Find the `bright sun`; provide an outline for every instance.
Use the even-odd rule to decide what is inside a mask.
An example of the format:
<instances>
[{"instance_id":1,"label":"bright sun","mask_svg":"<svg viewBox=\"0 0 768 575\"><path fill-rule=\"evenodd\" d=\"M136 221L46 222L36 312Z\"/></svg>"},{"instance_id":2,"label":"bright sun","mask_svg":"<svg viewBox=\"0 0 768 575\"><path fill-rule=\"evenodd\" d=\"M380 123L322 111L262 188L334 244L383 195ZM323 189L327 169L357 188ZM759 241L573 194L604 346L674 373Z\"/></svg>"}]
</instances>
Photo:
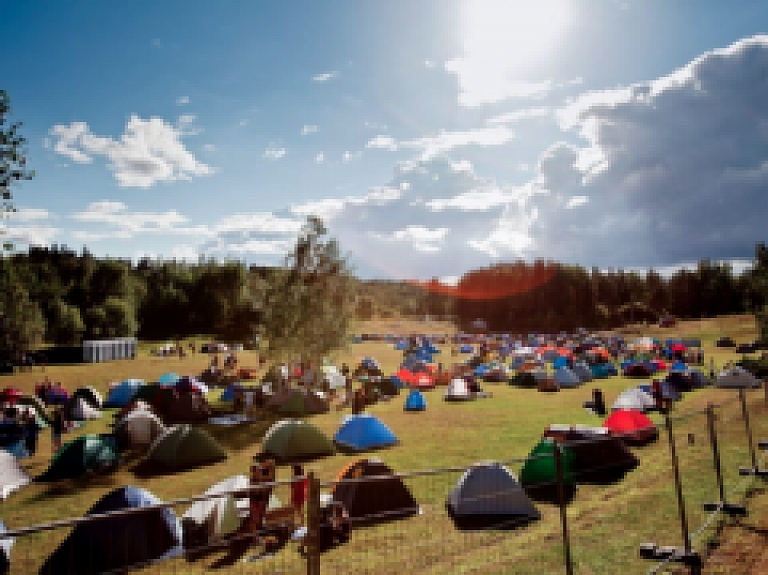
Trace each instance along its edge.
<instances>
[{"instance_id":1,"label":"bright sun","mask_svg":"<svg viewBox=\"0 0 768 575\"><path fill-rule=\"evenodd\" d=\"M463 56L446 63L447 70L458 74L461 86L463 105L475 105L498 101L514 95L531 95L524 92L535 91L543 78L535 70L551 55L569 20L570 0L466 0L462 6L463 38Z\"/></svg>"}]
</instances>

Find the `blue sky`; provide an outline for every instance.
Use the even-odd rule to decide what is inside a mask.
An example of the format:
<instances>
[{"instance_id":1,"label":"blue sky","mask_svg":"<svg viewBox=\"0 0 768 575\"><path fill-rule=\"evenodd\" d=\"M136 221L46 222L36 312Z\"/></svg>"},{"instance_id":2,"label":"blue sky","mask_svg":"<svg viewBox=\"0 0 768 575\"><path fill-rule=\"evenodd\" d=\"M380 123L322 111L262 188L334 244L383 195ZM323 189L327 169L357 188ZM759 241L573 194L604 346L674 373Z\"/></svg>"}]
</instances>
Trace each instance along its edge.
<instances>
[{"instance_id":1,"label":"blue sky","mask_svg":"<svg viewBox=\"0 0 768 575\"><path fill-rule=\"evenodd\" d=\"M3 222L4 232L20 249L29 244L56 244L111 257L224 258L276 265L293 245L306 214L321 215L360 276L401 279L450 278L495 262L542 258L585 266L672 269L706 258L749 262L756 242L766 241L764 220L768 212L768 46L768 4L759 1L719 2L652 0L441 0L217 1L112 2L33 0L3 3L0 30L2 86L11 98L12 119L23 121L30 165L38 175L13 190L17 212Z\"/></svg>"}]
</instances>

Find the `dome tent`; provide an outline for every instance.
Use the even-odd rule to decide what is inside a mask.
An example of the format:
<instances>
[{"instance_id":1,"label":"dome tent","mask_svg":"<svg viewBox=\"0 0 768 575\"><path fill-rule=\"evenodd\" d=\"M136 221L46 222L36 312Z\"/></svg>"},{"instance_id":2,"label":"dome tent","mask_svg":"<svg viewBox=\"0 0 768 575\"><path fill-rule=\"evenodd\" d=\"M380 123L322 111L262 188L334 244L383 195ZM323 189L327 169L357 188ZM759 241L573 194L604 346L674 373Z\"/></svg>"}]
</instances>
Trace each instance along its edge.
<instances>
[{"instance_id":1,"label":"dome tent","mask_svg":"<svg viewBox=\"0 0 768 575\"><path fill-rule=\"evenodd\" d=\"M86 575L117 571L123 572L127 567L181 554L182 532L180 522L171 508L156 508L145 512L122 515L78 524L66 539L46 561L39 573L47 575ZM114 490L103 497L88 511L87 515L97 515L125 509L136 509L153 506L163 502L146 490L130 486L126 486Z\"/></svg>"},{"instance_id":2,"label":"dome tent","mask_svg":"<svg viewBox=\"0 0 768 575\"><path fill-rule=\"evenodd\" d=\"M446 502L447 511L459 529L507 528L517 527L541 517L515 476L504 466L495 462L482 462L468 468L451 491Z\"/></svg>"},{"instance_id":3,"label":"dome tent","mask_svg":"<svg viewBox=\"0 0 768 575\"><path fill-rule=\"evenodd\" d=\"M332 455L336 452L333 443L316 427L302 420L284 419L272 425L264 436L262 444L262 452L281 460L300 459L318 456Z\"/></svg>"},{"instance_id":4,"label":"dome tent","mask_svg":"<svg viewBox=\"0 0 768 575\"><path fill-rule=\"evenodd\" d=\"M100 393L92 386L85 386L77 389L72 395L73 398L82 397L92 408L100 409L103 404L103 399Z\"/></svg>"},{"instance_id":5,"label":"dome tent","mask_svg":"<svg viewBox=\"0 0 768 575\"><path fill-rule=\"evenodd\" d=\"M404 410L407 411L422 411L426 410L427 405L426 400L423 393L420 390L412 389L405 401Z\"/></svg>"},{"instance_id":6,"label":"dome tent","mask_svg":"<svg viewBox=\"0 0 768 575\"><path fill-rule=\"evenodd\" d=\"M358 459L340 471L335 480L335 484L331 493L333 501L341 502L346 507L353 525L369 524L406 517L419 513L418 505L402 479L394 475L392 469L378 459ZM381 477L381 479L371 479L367 481L351 481L366 477Z\"/></svg>"},{"instance_id":7,"label":"dome tent","mask_svg":"<svg viewBox=\"0 0 768 575\"><path fill-rule=\"evenodd\" d=\"M144 384L143 380L137 379L128 379L118 384L109 391L104 407L110 408L126 406L134 397L142 385Z\"/></svg>"},{"instance_id":8,"label":"dome tent","mask_svg":"<svg viewBox=\"0 0 768 575\"><path fill-rule=\"evenodd\" d=\"M54 481L75 478L90 472L101 472L114 470L118 464L118 455L115 443L109 436L101 435L86 434L64 444L54 456L48 469L42 475L38 477L36 481Z\"/></svg>"},{"instance_id":9,"label":"dome tent","mask_svg":"<svg viewBox=\"0 0 768 575\"><path fill-rule=\"evenodd\" d=\"M119 446L123 448L147 448L159 437L165 432L166 428L161 420L153 412L138 409L130 412L115 425L114 433Z\"/></svg>"},{"instance_id":10,"label":"dome tent","mask_svg":"<svg viewBox=\"0 0 768 575\"><path fill-rule=\"evenodd\" d=\"M265 407L281 415L289 417L300 417L329 412L329 406L327 402L313 391L296 388L286 387L276 393L266 402Z\"/></svg>"},{"instance_id":11,"label":"dome tent","mask_svg":"<svg viewBox=\"0 0 768 575\"><path fill-rule=\"evenodd\" d=\"M629 409L643 412L655 408L655 399L649 394L636 387L630 388L619 394L612 407L613 410L620 410Z\"/></svg>"},{"instance_id":12,"label":"dome tent","mask_svg":"<svg viewBox=\"0 0 768 575\"><path fill-rule=\"evenodd\" d=\"M150 446L147 456L147 462L171 471L177 471L215 463L227 458L226 451L209 433L202 429L185 424L170 427Z\"/></svg>"},{"instance_id":13,"label":"dome tent","mask_svg":"<svg viewBox=\"0 0 768 575\"><path fill-rule=\"evenodd\" d=\"M4 500L14 491L30 483L31 479L25 470L19 466L17 459L10 453L4 450L0 450L0 500Z\"/></svg>"},{"instance_id":14,"label":"dome tent","mask_svg":"<svg viewBox=\"0 0 768 575\"><path fill-rule=\"evenodd\" d=\"M620 409L615 411L604 421L603 426L609 429L612 434L621 437L628 445L643 445L655 440L658 436L658 430L650 419L639 411L630 409Z\"/></svg>"},{"instance_id":15,"label":"dome tent","mask_svg":"<svg viewBox=\"0 0 768 575\"><path fill-rule=\"evenodd\" d=\"M738 388L751 389L760 387L760 381L748 371L740 366L735 366L729 369L721 371L715 382L715 386L721 388Z\"/></svg>"},{"instance_id":16,"label":"dome tent","mask_svg":"<svg viewBox=\"0 0 768 575\"><path fill-rule=\"evenodd\" d=\"M529 454L520 473L520 481L529 497L533 500L555 502L560 501L557 470L555 460L555 441L550 438L542 438ZM573 450L562 444L558 447L561 455L564 490L564 502L567 503L571 501L575 492L575 484L572 473L574 458Z\"/></svg>"},{"instance_id":17,"label":"dome tent","mask_svg":"<svg viewBox=\"0 0 768 575\"><path fill-rule=\"evenodd\" d=\"M342 425L334 436L334 441L339 448L350 451L362 451L387 447L397 445L399 441L392 431L376 417L367 413L363 413L346 417Z\"/></svg>"},{"instance_id":18,"label":"dome tent","mask_svg":"<svg viewBox=\"0 0 768 575\"><path fill-rule=\"evenodd\" d=\"M556 368L553 378L560 388L574 388L580 386L582 381L568 366Z\"/></svg>"},{"instance_id":19,"label":"dome tent","mask_svg":"<svg viewBox=\"0 0 768 575\"><path fill-rule=\"evenodd\" d=\"M468 383L465 379L458 377L452 379L447 388L444 395L444 401L465 401L475 399L474 395L470 392Z\"/></svg>"}]
</instances>

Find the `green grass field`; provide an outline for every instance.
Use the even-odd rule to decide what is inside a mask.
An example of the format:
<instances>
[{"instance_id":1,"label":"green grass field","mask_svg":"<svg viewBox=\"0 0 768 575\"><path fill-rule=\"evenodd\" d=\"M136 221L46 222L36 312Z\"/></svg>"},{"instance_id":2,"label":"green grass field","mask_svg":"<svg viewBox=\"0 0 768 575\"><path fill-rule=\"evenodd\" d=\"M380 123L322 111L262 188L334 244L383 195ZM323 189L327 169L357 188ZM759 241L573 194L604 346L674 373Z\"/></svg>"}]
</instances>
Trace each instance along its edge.
<instances>
[{"instance_id":1,"label":"green grass field","mask_svg":"<svg viewBox=\"0 0 768 575\"><path fill-rule=\"evenodd\" d=\"M416 414L403 412L404 395L369 408L401 439L398 447L374 453L397 472L467 466L481 460L518 460L526 457L549 423L601 425L602 420L581 408L595 386L603 389L608 407L621 391L640 382L616 377L553 394L489 383L483 385L494 397L460 404L442 402L442 387L427 393L428 411ZM559 508L550 504L537 504L543 519L517 531L470 533L456 531L444 510L445 497L462 474L454 471L410 478L405 481L424 511L412 518L354 531L351 542L322 556L324 573L394 573L403 571L427 573L563 573ZM642 463L619 483L607 486L582 485L567 510L575 573L644 573L653 564L639 558L638 546L645 541L668 545L682 544L667 440L663 432L658 443L634 450ZM34 483L12 494L2 505L1 517L11 529L82 515L96 500L118 485L142 486L164 500L197 496L214 483L234 474L247 474L252 456L260 450L260 440L275 417L263 412L262 421L233 428L205 426L228 449L229 459L218 464L173 475L146 476L133 473L139 459L130 460L115 474L53 484ZM106 393L109 382L137 376L151 382L167 371L198 375L210 357L198 354L184 359L149 357L147 343L137 359L102 364L47 367L45 373L71 391L87 383ZM684 420L673 427L677 442L691 532L696 531L705 518L700 504L718 498L704 415ZM693 322L672 329L638 328L644 335L702 337L706 357L714 356L718 367L738 357L731 351L714 348L713 341L724 333L741 342L756 337L752 317L730 317ZM146 573L252 572L302 572L306 568L291 543L273 558L216 568L222 555L212 555L192 564L181 558L145 568ZM726 489L738 485L737 466L750 464L739 404L732 402L719 412L718 426ZM12 551L12 573L34 573L67 534L66 528L20 538ZM366 342L339 351L334 360L353 364L366 355L376 357L387 373L395 370L402 356L391 344ZM731 400L735 392L710 388L689 393L674 409L678 414ZM322 481L330 481L354 456L337 454L307 464ZM748 393L755 439L768 438L763 390ZM37 456L22 461L33 477L46 470L50 457L50 433L43 432ZM1 378L0 385L31 391L44 374L38 369ZM346 412L334 410L311 421L331 436ZM107 411L105 417L69 434L107 432L113 416ZM255 352L240 352L240 365L258 365ZM358 331L386 333L397 327L373 324ZM278 469L278 480L290 479L289 467ZM403 331L435 331L411 324ZM445 353L440 359L446 364L456 359ZM276 493L284 501L289 499L287 489ZM514 462L508 466L517 474L521 464ZM186 505L175 510L181 516Z\"/></svg>"}]
</instances>

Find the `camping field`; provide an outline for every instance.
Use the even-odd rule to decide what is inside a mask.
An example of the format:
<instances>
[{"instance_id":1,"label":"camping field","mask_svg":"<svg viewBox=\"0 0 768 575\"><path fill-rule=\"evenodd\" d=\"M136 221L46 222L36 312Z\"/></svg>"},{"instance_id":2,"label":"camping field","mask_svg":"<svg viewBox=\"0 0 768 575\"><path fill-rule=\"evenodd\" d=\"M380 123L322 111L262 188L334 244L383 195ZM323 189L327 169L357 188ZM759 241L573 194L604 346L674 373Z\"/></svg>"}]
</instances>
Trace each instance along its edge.
<instances>
[{"instance_id":1,"label":"camping field","mask_svg":"<svg viewBox=\"0 0 768 575\"><path fill-rule=\"evenodd\" d=\"M321 566L325 573L396 573L406 569L413 573L562 573L561 518L557 507L548 503L535 503L543 519L515 531L457 532L444 510L445 497L461 475L460 469L482 460L505 461L515 474L549 423L601 425L602 419L581 407L596 386L603 390L608 408L620 391L646 381L618 376L549 394L498 383L482 384L493 397L459 404L442 401L442 387L426 392L428 407L424 413L403 412L404 394L368 409L386 423L401 442L396 447L366 455L380 458L396 472L443 470L404 479L423 511L420 515L354 531L350 542L323 555ZM679 546L682 542L665 429L656 443L632 450L640 458L640 466L614 485L580 485L567 511L575 573L645 573L654 563L639 558L638 546L645 542ZM253 456L259 451L261 438L276 417L263 411L258 422L231 427L205 426L227 449L229 458L217 464L172 475L150 475L137 472L138 458L129 459L116 473L56 483L33 483L12 494L0 506L0 516L10 529L79 516L108 491L123 484L146 488L165 501L198 495L216 482L235 474L247 474ZM133 377L153 381L166 371L197 375L206 367L210 356L198 353L182 359L153 357L148 352L153 344L143 344L137 359L90 365L54 366L0 378L0 387L13 386L30 393L45 374L71 391L82 385L92 385L106 395L109 382ZM698 413L673 424L691 533L697 530L707 516L700 505L718 498L705 415ZM711 404L722 404L717 423L726 489L741 483L737 468L751 463L736 391L707 388L689 393L675 405L673 416L695 412ZM708 372L709 357L714 357L718 367L739 357L733 351L714 347L714 339L727 334L739 342L755 339L755 325L750 315L692 321L667 329L637 326L625 336L700 337L704 343L705 363L701 370ZM306 570L293 542L271 558L226 564L220 552L191 563L181 558L146 567L146 573L246 573L301 572ZM11 573L34 573L68 533L64 528L19 538L11 552ZM332 360L355 365L364 355L376 358L386 373L395 372L403 354L385 342L364 342L339 351ZM713 552L712 572L750 573L751 560L730 561L746 553L754 538L741 545L727 528L721 538L728 557ZM380 322L356 326L356 333L446 333L451 327L439 324ZM755 441L768 437L768 422L764 390L747 392ZM339 454L305 464L323 481L330 481L355 455ZM32 477L44 472L50 460L50 432L42 432L37 456L22 460ZM312 422L332 437L348 409L311 417ZM113 414L107 409L103 418L65 435L65 441L81 433L109 432ZM257 366L256 352L239 352L240 366ZM715 522L700 534L698 548L723 525ZM446 365L463 359L444 350L438 359ZM290 467L279 467L277 480L290 479ZM749 503L765 509L764 495L757 494ZM276 495L287 502L289 490L279 487ZM219 391L212 391L208 399L215 407ZM188 506L180 505L175 510L180 516ZM743 500L741 492L729 500Z\"/></svg>"}]
</instances>

